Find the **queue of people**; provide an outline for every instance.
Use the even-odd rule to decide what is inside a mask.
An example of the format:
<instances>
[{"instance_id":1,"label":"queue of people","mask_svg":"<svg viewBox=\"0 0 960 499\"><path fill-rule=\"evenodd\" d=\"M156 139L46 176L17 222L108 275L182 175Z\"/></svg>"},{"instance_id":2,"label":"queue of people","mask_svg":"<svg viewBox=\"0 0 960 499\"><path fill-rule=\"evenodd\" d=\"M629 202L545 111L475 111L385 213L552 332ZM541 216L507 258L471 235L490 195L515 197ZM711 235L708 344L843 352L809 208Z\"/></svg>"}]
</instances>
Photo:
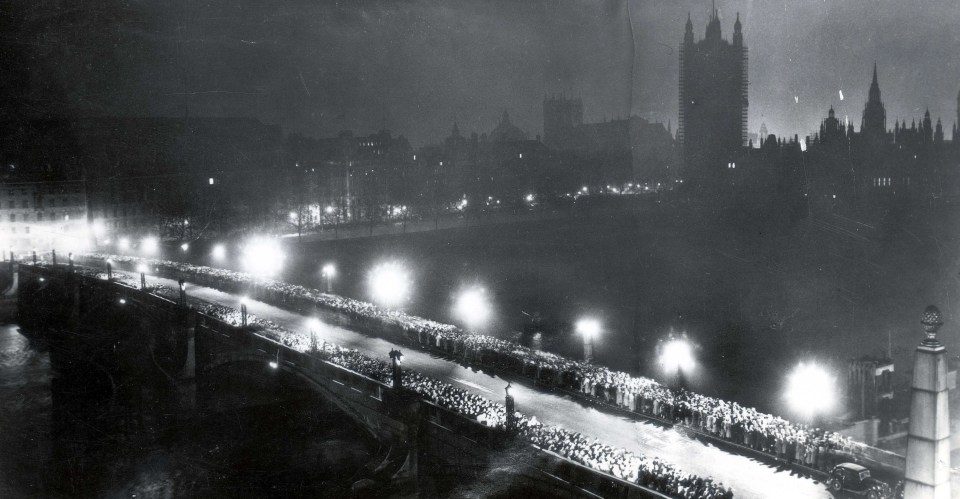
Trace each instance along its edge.
<instances>
[{"instance_id":1,"label":"queue of people","mask_svg":"<svg viewBox=\"0 0 960 499\"><path fill-rule=\"evenodd\" d=\"M671 464L591 440L579 433L571 432L560 427L545 425L516 411L514 418L517 435L534 445L611 476L652 489L673 497L685 499L733 499L732 491L715 482L682 471ZM507 430L507 410L505 406L407 368L403 373L403 386L439 406L464 416L488 427ZM262 334L296 350L314 354L327 361L384 383L390 383L393 368L389 363L325 341L314 343L305 335L289 331L270 321L248 316L248 324ZM227 321L235 320L235 310L221 305L203 302L197 307L200 312L212 317Z\"/></svg>"},{"instance_id":2,"label":"queue of people","mask_svg":"<svg viewBox=\"0 0 960 499\"><path fill-rule=\"evenodd\" d=\"M225 290L241 293L250 291L258 299L280 306L306 312L317 308L342 314L365 331L399 343L410 344L452 357L466 364L503 370L529 378L544 386L572 391L595 400L679 425L765 453L788 462L828 471L833 455L855 455L863 446L839 434L794 423L740 404L690 392L672 390L651 379L609 369L605 367L526 347L517 343L487 335L471 334L455 326L379 307L374 304L274 280L255 279L248 274L168 261L148 260L149 264L159 272L177 276L186 275L192 280ZM98 255L102 259L127 260L134 265L146 259Z\"/></svg>"}]
</instances>

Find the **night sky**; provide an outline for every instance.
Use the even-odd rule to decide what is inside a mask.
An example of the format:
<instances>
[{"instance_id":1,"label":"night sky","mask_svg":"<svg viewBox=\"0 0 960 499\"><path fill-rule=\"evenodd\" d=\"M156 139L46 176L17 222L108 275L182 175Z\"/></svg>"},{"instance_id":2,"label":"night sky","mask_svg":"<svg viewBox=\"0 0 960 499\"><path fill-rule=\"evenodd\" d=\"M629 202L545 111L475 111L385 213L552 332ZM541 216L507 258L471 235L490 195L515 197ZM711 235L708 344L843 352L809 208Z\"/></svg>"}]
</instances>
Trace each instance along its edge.
<instances>
[{"instance_id":1,"label":"night sky","mask_svg":"<svg viewBox=\"0 0 960 499\"><path fill-rule=\"evenodd\" d=\"M709 1L631 0L629 11L625 0L435 0L387 1L221 0L206 2L164 2L103 0L80 2L13 2L0 7L3 52L10 65L1 80L8 115L65 115L252 116L310 136L330 136L345 128L366 134L384 127L407 136L415 147L446 137L455 118L464 132L488 132L504 110L532 136L542 132L542 96L562 92L583 97L586 121L599 121L633 112L652 120L677 122L677 52L688 10L692 15L696 38L702 38L710 8ZM935 119L942 115L948 136L956 116L956 99L960 84L960 3L952 0L718 0L725 38L730 36L736 12L740 12L750 56L750 130L756 132L764 121L771 133L805 134L815 130L830 105L859 126L874 61L879 65L880 82L891 128L895 117L920 117L927 106ZM632 65L631 31L635 38L636 63Z\"/></svg>"}]
</instances>

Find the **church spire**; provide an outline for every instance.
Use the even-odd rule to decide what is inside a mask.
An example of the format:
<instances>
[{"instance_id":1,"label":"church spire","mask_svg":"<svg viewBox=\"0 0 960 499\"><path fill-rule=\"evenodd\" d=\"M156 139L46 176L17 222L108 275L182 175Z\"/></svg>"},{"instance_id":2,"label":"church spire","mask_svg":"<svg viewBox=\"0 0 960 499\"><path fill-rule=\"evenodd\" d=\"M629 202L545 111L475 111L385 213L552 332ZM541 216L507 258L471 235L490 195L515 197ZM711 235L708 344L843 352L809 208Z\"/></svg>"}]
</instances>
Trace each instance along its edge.
<instances>
[{"instance_id":1,"label":"church spire","mask_svg":"<svg viewBox=\"0 0 960 499\"><path fill-rule=\"evenodd\" d=\"M881 99L881 93L879 88L877 72L877 65L875 61L873 71L872 80L869 91L869 98L863 112L863 117L861 127L861 132L879 140L883 140L887 132L886 127L886 120L885 109Z\"/></svg>"}]
</instances>

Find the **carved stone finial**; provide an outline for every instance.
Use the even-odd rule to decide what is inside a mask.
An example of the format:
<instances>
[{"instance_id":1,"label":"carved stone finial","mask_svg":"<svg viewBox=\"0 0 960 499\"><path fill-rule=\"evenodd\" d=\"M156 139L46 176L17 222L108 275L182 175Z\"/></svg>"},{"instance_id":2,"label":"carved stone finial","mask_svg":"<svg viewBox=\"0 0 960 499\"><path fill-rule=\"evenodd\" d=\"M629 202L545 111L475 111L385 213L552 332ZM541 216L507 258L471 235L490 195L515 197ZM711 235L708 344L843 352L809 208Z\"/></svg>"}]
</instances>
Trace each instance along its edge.
<instances>
[{"instance_id":1,"label":"carved stone finial","mask_svg":"<svg viewBox=\"0 0 960 499\"><path fill-rule=\"evenodd\" d=\"M930 305L924 311L921 318L921 323L924 327L926 337L923 341L924 344L939 345L939 342L936 337L938 329L943 325L942 314L936 306Z\"/></svg>"}]
</instances>

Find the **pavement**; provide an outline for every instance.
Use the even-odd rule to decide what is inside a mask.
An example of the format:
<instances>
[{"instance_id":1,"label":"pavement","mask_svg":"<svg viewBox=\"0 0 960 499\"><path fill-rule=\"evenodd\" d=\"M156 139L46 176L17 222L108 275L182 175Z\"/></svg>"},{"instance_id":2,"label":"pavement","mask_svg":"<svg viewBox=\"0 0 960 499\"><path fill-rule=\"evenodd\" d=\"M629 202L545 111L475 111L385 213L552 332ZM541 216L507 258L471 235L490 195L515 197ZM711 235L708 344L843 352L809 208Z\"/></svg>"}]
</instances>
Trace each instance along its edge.
<instances>
[{"instance_id":1,"label":"pavement","mask_svg":"<svg viewBox=\"0 0 960 499\"><path fill-rule=\"evenodd\" d=\"M408 349L403 351L405 367L421 372L483 397L502 402L505 387L510 381L518 410L545 423L556 424L606 443L650 456L655 456L678 466L684 471L711 478L733 488L736 497L764 499L771 498L833 498L824 484L811 477L800 476L787 467L781 468L747 456L731 453L710 443L688 437L683 432L614 410L599 408L566 394L544 390L525 378L503 377L495 373L461 365L449 359L421 351ZM353 330L321 322L320 338L386 360L388 352L395 346L388 341L368 336ZM248 301L248 313L272 321L291 331L308 334L307 321L309 317L277 308L261 302ZM185 288L188 297L238 308L240 296L188 283ZM173 280L150 276L146 279L176 289L178 284Z\"/></svg>"}]
</instances>

